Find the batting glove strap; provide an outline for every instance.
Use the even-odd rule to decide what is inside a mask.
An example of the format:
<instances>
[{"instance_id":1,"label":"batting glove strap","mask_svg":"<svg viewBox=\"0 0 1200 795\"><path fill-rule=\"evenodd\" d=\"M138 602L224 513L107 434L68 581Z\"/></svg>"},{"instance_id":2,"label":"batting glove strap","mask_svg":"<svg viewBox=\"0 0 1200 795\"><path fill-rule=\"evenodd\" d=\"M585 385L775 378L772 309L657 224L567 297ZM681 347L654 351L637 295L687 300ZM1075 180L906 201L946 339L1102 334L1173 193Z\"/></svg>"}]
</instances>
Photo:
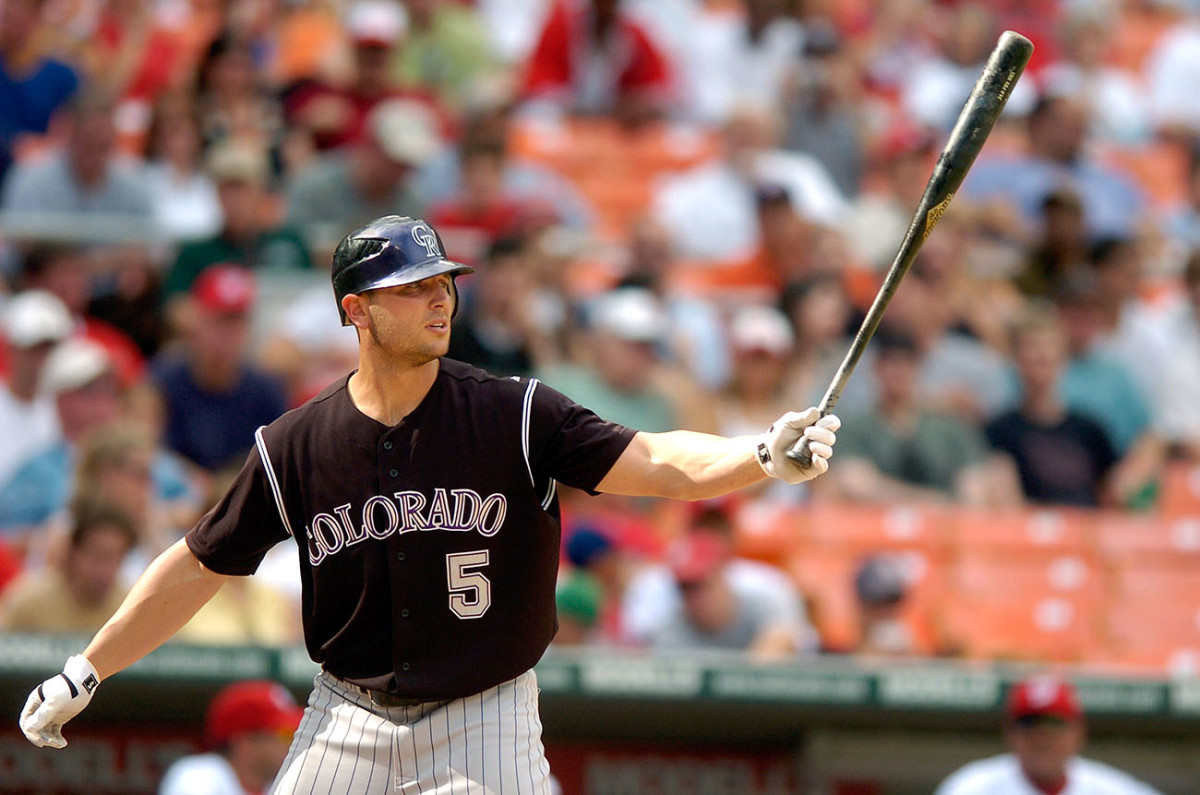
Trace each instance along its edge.
<instances>
[{"instance_id":1,"label":"batting glove strap","mask_svg":"<svg viewBox=\"0 0 1200 795\"><path fill-rule=\"evenodd\" d=\"M20 724L23 733L35 746L61 748L68 744L62 735L62 726L87 706L100 681L94 666L82 655L74 655L68 659L62 672L38 685L30 694L21 715Z\"/></svg>"}]
</instances>

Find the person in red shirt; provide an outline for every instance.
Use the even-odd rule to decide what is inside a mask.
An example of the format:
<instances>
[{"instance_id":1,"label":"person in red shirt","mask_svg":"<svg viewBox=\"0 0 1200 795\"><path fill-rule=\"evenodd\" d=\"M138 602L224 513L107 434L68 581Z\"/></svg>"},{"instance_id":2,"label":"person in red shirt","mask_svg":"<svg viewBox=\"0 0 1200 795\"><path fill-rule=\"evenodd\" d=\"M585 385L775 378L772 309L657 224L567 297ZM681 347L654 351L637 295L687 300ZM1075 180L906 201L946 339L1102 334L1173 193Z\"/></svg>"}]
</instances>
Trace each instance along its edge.
<instances>
[{"instance_id":1,"label":"person in red shirt","mask_svg":"<svg viewBox=\"0 0 1200 795\"><path fill-rule=\"evenodd\" d=\"M622 0L556 0L548 15L525 71L521 93L524 102L561 112L614 115L627 121L642 121L662 115L668 111L674 98L674 78L669 60L644 27L622 11Z\"/></svg>"}]
</instances>

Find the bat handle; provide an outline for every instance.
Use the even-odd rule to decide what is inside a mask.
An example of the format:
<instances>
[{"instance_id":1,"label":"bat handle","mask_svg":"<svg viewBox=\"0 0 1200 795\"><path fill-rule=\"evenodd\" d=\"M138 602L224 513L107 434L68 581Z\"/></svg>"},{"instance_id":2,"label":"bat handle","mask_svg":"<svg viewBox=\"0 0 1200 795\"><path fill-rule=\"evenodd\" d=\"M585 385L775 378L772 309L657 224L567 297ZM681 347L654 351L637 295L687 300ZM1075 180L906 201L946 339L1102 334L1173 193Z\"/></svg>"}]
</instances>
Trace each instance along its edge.
<instances>
[{"instance_id":1,"label":"bat handle","mask_svg":"<svg viewBox=\"0 0 1200 795\"><path fill-rule=\"evenodd\" d=\"M786 456L798 465L803 469L808 469L812 466L813 460L809 440L807 436L802 436L799 442L786 451ZM824 417L829 413L827 409L821 408L819 417Z\"/></svg>"}]
</instances>

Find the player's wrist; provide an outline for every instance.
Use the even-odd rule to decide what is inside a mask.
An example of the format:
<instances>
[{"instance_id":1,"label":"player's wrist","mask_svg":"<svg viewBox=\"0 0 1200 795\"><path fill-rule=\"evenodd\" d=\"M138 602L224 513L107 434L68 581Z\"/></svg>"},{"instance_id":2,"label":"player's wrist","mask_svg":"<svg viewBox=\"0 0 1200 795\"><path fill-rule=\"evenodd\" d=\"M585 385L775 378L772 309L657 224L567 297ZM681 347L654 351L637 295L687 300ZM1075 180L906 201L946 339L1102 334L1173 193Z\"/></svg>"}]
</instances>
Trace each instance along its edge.
<instances>
[{"instance_id":1,"label":"player's wrist","mask_svg":"<svg viewBox=\"0 0 1200 795\"><path fill-rule=\"evenodd\" d=\"M63 668L63 673L74 683L81 686L89 697L99 685L101 678L92 663L82 654L76 654L68 658Z\"/></svg>"}]
</instances>

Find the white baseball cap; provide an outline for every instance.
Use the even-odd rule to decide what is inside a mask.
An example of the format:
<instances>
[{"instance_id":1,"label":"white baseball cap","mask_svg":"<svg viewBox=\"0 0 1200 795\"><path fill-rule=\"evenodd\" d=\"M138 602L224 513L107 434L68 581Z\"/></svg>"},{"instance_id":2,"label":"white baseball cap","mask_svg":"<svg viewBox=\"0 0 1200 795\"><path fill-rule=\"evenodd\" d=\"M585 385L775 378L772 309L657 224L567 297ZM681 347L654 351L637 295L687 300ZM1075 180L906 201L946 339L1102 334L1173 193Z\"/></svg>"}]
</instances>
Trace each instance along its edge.
<instances>
[{"instance_id":1,"label":"white baseball cap","mask_svg":"<svg viewBox=\"0 0 1200 795\"><path fill-rule=\"evenodd\" d=\"M104 375L115 371L114 363L106 349L94 341L79 337L73 337L59 344L48 358L42 371L39 387L44 394L55 395L76 390L88 385Z\"/></svg>"},{"instance_id":2,"label":"white baseball cap","mask_svg":"<svg viewBox=\"0 0 1200 795\"><path fill-rule=\"evenodd\" d=\"M45 342L59 342L70 335L74 327L69 311L58 297L45 290L27 290L12 297L4 307L3 322L3 331L10 345L17 348L29 348Z\"/></svg>"},{"instance_id":3,"label":"white baseball cap","mask_svg":"<svg viewBox=\"0 0 1200 795\"><path fill-rule=\"evenodd\" d=\"M623 340L634 342L658 342L667 332L668 322L657 298L647 290L639 288L620 288L599 296L592 305L590 318L594 329Z\"/></svg>"},{"instance_id":4,"label":"white baseball cap","mask_svg":"<svg viewBox=\"0 0 1200 795\"><path fill-rule=\"evenodd\" d=\"M419 166L428 161L443 146L438 122L431 108L426 104L416 100L396 98L382 101L373 108L368 117L368 126L379 147L394 161Z\"/></svg>"},{"instance_id":5,"label":"white baseball cap","mask_svg":"<svg viewBox=\"0 0 1200 795\"><path fill-rule=\"evenodd\" d=\"M409 20L406 8L393 0L359 0L350 5L345 18L345 28L354 42L368 45L391 46L400 40L407 32Z\"/></svg>"},{"instance_id":6,"label":"white baseball cap","mask_svg":"<svg viewBox=\"0 0 1200 795\"><path fill-rule=\"evenodd\" d=\"M791 350L795 339L791 324L783 313L776 309L764 306L749 306L738 310L732 318L729 331L731 344L736 351L764 351L780 356L788 354Z\"/></svg>"}]
</instances>

